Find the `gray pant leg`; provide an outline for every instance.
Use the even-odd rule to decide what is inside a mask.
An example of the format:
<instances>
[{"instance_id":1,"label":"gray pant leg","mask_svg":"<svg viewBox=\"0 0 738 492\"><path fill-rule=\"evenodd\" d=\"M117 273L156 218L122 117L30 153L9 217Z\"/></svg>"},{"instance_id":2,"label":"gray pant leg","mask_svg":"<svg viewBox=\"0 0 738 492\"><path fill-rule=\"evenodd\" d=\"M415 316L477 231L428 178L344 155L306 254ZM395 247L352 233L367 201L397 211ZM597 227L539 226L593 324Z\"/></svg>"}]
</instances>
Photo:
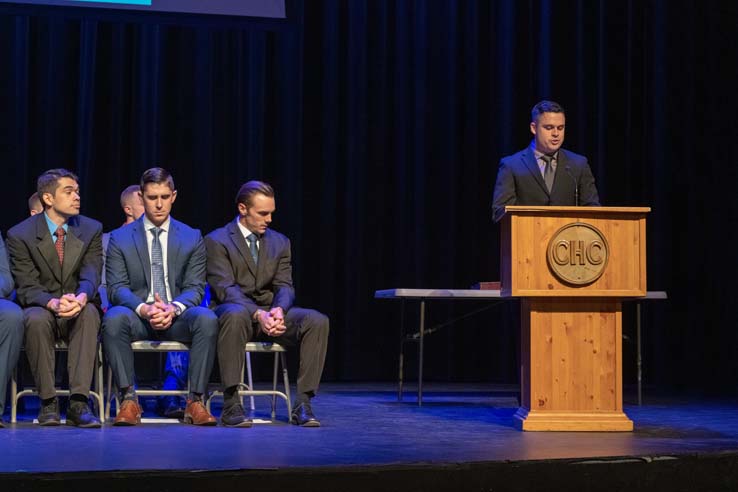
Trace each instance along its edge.
<instances>
[{"instance_id":1,"label":"gray pant leg","mask_svg":"<svg viewBox=\"0 0 738 492\"><path fill-rule=\"evenodd\" d=\"M30 367L34 378L40 399L53 398L56 394L54 376L55 357L54 350L56 326L55 316L49 310L36 306L23 309L25 332L25 348Z\"/></svg>"},{"instance_id":2,"label":"gray pant leg","mask_svg":"<svg viewBox=\"0 0 738 492\"><path fill-rule=\"evenodd\" d=\"M69 320L64 320L60 322L62 332L68 340L68 359L67 366L71 395L78 394L88 397L93 376L98 343L98 335L100 327L100 318L98 308L91 304L87 304L76 318Z\"/></svg>"},{"instance_id":3,"label":"gray pant leg","mask_svg":"<svg viewBox=\"0 0 738 492\"><path fill-rule=\"evenodd\" d=\"M216 307L215 312L218 317L220 329L218 336L217 351L222 385L224 389L231 387L241 382L245 357L244 352L245 344L253 338L254 330L250 316L245 307L235 304L223 304Z\"/></svg>"},{"instance_id":4,"label":"gray pant leg","mask_svg":"<svg viewBox=\"0 0 738 492\"><path fill-rule=\"evenodd\" d=\"M328 340L329 328L329 318L316 310L292 307L285 316L286 332L281 337L271 338L278 343L290 346L300 345L300 362L297 380L297 394L303 393L312 395L317 393L324 366Z\"/></svg>"},{"instance_id":5,"label":"gray pant leg","mask_svg":"<svg viewBox=\"0 0 738 492\"><path fill-rule=\"evenodd\" d=\"M24 327L23 320L23 312L17 305L4 299L0 299L0 416L4 408L7 385L10 376L17 365L23 338Z\"/></svg>"},{"instance_id":6,"label":"gray pant leg","mask_svg":"<svg viewBox=\"0 0 738 492\"><path fill-rule=\"evenodd\" d=\"M170 328L163 333L164 338L191 344L188 376L191 392L205 395L214 362L218 337L218 317L209 309L197 306L189 308L176 320Z\"/></svg>"},{"instance_id":7,"label":"gray pant leg","mask_svg":"<svg viewBox=\"0 0 738 492\"><path fill-rule=\"evenodd\" d=\"M131 342L148 338L149 329L134 311L122 306L116 306L109 309L103 319L102 330L105 358L112 371L116 385L120 389L126 388L133 385L135 381L134 360L133 352L130 346Z\"/></svg>"}]
</instances>

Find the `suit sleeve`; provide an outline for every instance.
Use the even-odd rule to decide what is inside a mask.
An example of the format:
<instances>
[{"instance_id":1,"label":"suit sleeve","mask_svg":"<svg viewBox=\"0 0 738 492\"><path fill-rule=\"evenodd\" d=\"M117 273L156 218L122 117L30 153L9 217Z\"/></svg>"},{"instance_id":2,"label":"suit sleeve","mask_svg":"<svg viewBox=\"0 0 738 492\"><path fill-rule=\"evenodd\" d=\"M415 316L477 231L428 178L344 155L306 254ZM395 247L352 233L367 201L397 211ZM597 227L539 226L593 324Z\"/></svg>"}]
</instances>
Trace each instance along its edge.
<instances>
[{"instance_id":1,"label":"suit sleeve","mask_svg":"<svg viewBox=\"0 0 738 492\"><path fill-rule=\"evenodd\" d=\"M9 255L11 271L16 283L18 299L20 303L23 307L32 306L37 306L46 307L49 301L55 297L41 284L38 270L30 254L27 243L21 238L9 232L7 239L7 247Z\"/></svg>"},{"instance_id":2,"label":"suit sleeve","mask_svg":"<svg viewBox=\"0 0 738 492\"><path fill-rule=\"evenodd\" d=\"M146 300L140 298L132 292L125 258L116 238L116 234L111 234L106 254L106 277L108 297L112 306L119 305L124 306L135 312L136 308Z\"/></svg>"},{"instance_id":3,"label":"suit sleeve","mask_svg":"<svg viewBox=\"0 0 738 492\"><path fill-rule=\"evenodd\" d=\"M207 257L207 281L211 288L215 298L219 304L231 303L244 306L251 316L259 308L253 300L244 294L240 286L236 281L233 267L230 260L226 249L224 245L216 239L206 235L205 242Z\"/></svg>"},{"instance_id":4,"label":"suit sleeve","mask_svg":"<svg viewBox=\"0 0 738 492\"><path fill-rule=\"evenodd\" d=\"M279 259L277 269L272 283L274 291L274 298L272 302L272 307L281 307L285 313L294 305L295 293L292 281L291 250L291 244L287 239L285 248Z\"/></svg>"},{"instance_id":5,"label":"suit sleeve","mask_svg":"<svg viewBox=\"0 0 738 492\"><path fill-rule=\"evenodd\" d=\"M13 281L9 265L7 251L1 236L0 238L0 297L5 298L9 296L13 288Z\"/></svg>"},{"instance_id":6,"label":"suit sleeve","mask_svg":"<svg viewBox=\"0 0 738 492\"><path fill-rule=\"evenodd\" d=\"M180 303L188 308L197 306L202 302L206 280L206 269L207 259L205 247L201 233L197 230L196 244L184 267L183 283L180 289L180 293L172 300ZM170 276L174 272L170 272Z\"/></svg>"},{"instance_id":7,"label":"suit sleeve","mask_svg":"<svg viewBox=\"0 0 738 492\"><path fill-rule=\"evenodd\" d=\"M585 158L579 184L580 196L579 204L582 206L600 206L598 192L595 185L595 181L590 166Z\"/></svg>"},{"instance_id":8,"label":"suit sleeve","mask_svg":"<svg viewBox=\"0 0 738 492\"><path fill-rule=\"evenodd\" d=\"M515 205L517 201L515 179L511 168L503 158L500 162L494 190L492 206L493 218L494 222L498 222L504 213L505 206L510 205Z\"/></svg>"},{"instance_id":9,"label":"suit sleeve","mask_svg":"<svg viewBox=\"0 0 738 492\"><path fill-rule=\"evenodd\" d=\"M102 265L103 264L102 253L102 228L100 224L95 231L89 245L80 262L79 283L76 295L83 293L87 295L88 300L94 299L100 286Z\"/></svg>"}]
</instances>

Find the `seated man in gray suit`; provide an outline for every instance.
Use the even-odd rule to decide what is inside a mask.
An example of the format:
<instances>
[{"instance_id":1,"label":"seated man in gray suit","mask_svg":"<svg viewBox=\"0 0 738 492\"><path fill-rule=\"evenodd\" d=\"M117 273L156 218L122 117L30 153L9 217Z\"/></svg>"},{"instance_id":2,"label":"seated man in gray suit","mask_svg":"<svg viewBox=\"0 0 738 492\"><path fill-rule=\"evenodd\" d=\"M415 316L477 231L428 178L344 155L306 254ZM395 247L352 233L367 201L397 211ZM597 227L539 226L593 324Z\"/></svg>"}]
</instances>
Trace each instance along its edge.
<instances>
[{"instance_id":1,"label":"seated man in gray suit","mask_svg":"<svg viewBox=\"0 0 738 492\"><path fill-rule=\"evenodd\" d=\"M511 156L505 157L500 161L493 199L493 220L500 221L506 205L599 206L599 199L593 175L585 157L561 148L565 134L565 111L559 104L551 101L541 101L534 106L531 113L530 131L535 137L527 148Z\"/></svg>"},{"instance_id":2,"label":"seated man in gray suit","mask_svg":"<svg viewBox=\"0 0 738 492\"><path fill-rule=\"evenodd\" d=\"M246 427L251 426L251 420L245 416L237 390L242 377L245 343L257 337L289 346L299 346L300 358L295 406L291 418L292 423L306 427L317 427L321 424L312 412L311 400L317 392L323 368L328 341L329 319L317 311L294 306L295 293L292 282L291 250L289 238L269 228L275 208L274 191L270 185L259 181L249 181L242 186L236 198L238 215L236 219L206 236L208 281L211 287L221 328L218 343L218 354L222 384L224 388L224 404L221 420L224 425Z\"/></svg>"},{"instance_id":3,"label":"seated man in gray suit","mask_svg":"<svg viewBox=\"0 0 738 492\"><path fill-rule=\"evenodd\" d=\"M70 402L66 417L68 425L92 428L100 427L100 421L89 411L88 400L97 349L100 320L97 295L102 267L102 224L80 214L80 193L77 176L65 169L51 169L38 177L37 188L45 212L31 216L8 231L7 241L12 273L16 284L18 301L24 312L26 352L42 403L38 418L40 426L60 425L60 415L54 382L55 355L54 344L58 338L68 341L68 366L70 393Z\"/></svg>"},{"instance_id":4,"label":"seated man in gray suit","mask_svg":"<svg viewBox=\"0 0 738 492\"><path fill-rule=\"evenodd\" d=\"M5 244L0 236L0 428L4 427L2 416L4 409L7 384L9 378L17 364L23 337L23 313L17 305L7 299L13 289L13 280L10 272Z\"/></svg>"},{"instance_id":5,"label":"seated man in gray suit","mask_svg":"<svg viewBox=\"0 0 738 492\"><path fill-rule=\"evenodd\" d=\"M129 343L139 340L172 340L191 344L189 373L190 393L184 413L184 422L198 425L215 425L216 421L204 406L208 381L214 361L218 331L218 319L212 311L200 306L205 286L206 254L201 232L171 218L170 212L177 195L172 176L163 168L152 168L143 173L140 184L144 207L144 215L134 222L111 232L106 261L106 274L111 306L103 318L103 336L106 359L112 369L122 402L113 425L134 425L140 422L142 411L136 397L133 353Z\"/></svg>"}]
</instances>

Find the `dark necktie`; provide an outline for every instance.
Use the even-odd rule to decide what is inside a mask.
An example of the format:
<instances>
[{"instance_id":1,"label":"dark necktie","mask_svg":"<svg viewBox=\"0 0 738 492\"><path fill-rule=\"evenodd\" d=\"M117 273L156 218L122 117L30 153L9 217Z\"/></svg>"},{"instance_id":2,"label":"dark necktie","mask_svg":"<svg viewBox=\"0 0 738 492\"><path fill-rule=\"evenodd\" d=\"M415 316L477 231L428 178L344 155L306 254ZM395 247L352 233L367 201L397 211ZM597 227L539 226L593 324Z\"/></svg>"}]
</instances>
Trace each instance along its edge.
<instances>
[{"instance_id":1,"label":"dark necktie","mask_svg":"<svg viewBox=\"0 0 738 492\"><path fill-rule=\"evenodd\" d=\"M167 303L168 301L166 289L163 260L163 254L161 244L159 237L163 229L157 227L153 227L149 230L153 233L151 258L152 256L152 276L154 293L158 293L163 302Z\"/></svg>"},{"instance_id":2,"label":"dark necktie","mask_svg":"<svg viewBox=\"0 0 738 492\"><path fill-rule=\"evenodd\" d=\"M258 255L257 242L257 238L255 234L251 234L246 238L249 246L250 252L255 264L258 264Z\"/></svg>"},{"instance_id":3,"label":"dark necktie","mask_svg":"<svg viewBox=\"0 0 738 492\"><path fill-rule=\"evenodd\" d=\"M545 155L545 154L540 157L545 162L544 175L544 180L547 188L550 194L553 187L555 172L552 166L552 161L555 159L553 155Z\"/></svg>"},{"instance_id":4,"label":"dark necktie","mask_svg":"<svg viewBox=\"0 0 738 492\"><path fill-rule=\"evenodd\" d=\"M55 243L55 248L59 259L60 265L63 264L64 255L65 235L65 231L62 227L58 227L56 231L55 230L55 235L57 239Z\"/></svg>"}]
</instances>

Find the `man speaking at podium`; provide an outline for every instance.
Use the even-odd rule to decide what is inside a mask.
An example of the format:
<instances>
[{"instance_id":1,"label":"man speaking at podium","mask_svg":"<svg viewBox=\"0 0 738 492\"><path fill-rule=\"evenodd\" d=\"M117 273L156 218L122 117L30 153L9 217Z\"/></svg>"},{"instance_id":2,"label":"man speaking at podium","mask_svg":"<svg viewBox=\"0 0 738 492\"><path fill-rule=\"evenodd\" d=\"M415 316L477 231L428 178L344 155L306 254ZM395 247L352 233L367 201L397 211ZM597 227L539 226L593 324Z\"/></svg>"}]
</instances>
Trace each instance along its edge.
<instances>
[{"instance_id":1,"label":"man speaking at podium","mask_svg":"<svg viewBox=\"0 0 738 492\"><path fill-rule=\"evenodd\" d=\"M565 111L557 102L543 100L534 106L531 113L530 131L534 135L534 139L526 149L501 159L493 196L493 218L495 222L500 221L506 205L557 206L600 206L599 199L593 176L586 157L561 148L565 134Z\"/></svg>"}]
</instances>

